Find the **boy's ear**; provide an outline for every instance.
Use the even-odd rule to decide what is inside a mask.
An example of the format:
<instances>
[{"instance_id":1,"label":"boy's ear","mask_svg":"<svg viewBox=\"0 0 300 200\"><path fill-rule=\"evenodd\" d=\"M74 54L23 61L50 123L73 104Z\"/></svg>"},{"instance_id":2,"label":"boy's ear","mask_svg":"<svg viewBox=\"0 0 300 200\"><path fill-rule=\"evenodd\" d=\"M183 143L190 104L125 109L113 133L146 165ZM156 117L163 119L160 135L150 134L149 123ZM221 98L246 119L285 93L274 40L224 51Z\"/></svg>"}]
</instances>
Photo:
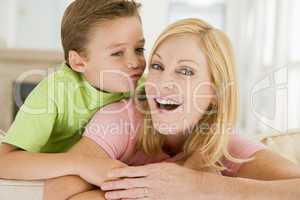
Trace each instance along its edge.
<instances>
[{"instance_id":1,"label":"boy's ear","mask_svg":"<svg viewBox=\"0 0 300 200\"><path fill-rule=\"evenodd\" d=\"M87 66L84 58L79 55L76 51L72 50L70 52L69 50L68 56L69 60L69 64L72 69L77 72L83 73L86 69Z\"/></svg>"}]
</instances>

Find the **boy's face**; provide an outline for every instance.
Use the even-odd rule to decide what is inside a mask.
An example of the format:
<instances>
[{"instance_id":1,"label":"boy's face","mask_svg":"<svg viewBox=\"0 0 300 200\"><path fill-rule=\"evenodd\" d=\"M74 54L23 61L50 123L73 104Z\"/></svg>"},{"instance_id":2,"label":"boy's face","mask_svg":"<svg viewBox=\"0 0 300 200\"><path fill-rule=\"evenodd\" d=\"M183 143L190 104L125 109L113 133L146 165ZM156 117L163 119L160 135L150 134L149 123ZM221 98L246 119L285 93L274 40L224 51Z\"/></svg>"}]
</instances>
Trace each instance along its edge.
<instances>
[{"instance_id":1,"label":"boy's face","mask_svg":"<svg viewBox=\"0 0 300 200\"><path fill-rule=\"evenodd\" d=\"M141 22L137 16L132 17L127 17L106 21L96 26L92 31L89 43L87 46L87 58L83 58L79 56L82 62L81 66L78 71L82 73L90 84L99 89L109 92L125 92L132 91L136 86L138 79L142 76L146 64L144 54L144 46L145 42Z\"/></svg>"}]
</instances>

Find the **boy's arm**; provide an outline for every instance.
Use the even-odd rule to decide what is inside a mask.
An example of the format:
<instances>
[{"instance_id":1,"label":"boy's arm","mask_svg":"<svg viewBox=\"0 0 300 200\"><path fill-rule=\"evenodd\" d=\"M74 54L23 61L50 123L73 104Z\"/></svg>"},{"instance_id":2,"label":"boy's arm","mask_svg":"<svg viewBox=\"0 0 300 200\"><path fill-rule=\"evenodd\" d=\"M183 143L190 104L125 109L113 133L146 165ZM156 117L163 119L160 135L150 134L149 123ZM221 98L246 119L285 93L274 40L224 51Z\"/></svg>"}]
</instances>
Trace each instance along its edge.
<instances>
[{"instance_id":1,"label":"boy's arm","mask_svg":"<svg viewBox=\"0 0 300 200\"><path fill-rule=\"evenodd\" d=\"M42 147L48 142L54 127L57 122L58 114L58 108L54 97L58 95L52 95L52 90L54 82L47 79L45 79L32 91L20 109L13 123L3 138L3 142L0 146L0 178L6 179L27 180L36 180L56 177L71 174L75 174L75 164L79 162L78 157L74 158L65 153L56 154L36 153L41 151Z\"/></svg>"},{"instance_id":2,"label":"boy's arm","mask_svg":"<svg viewBox=\"0 0 300 200\"><path fill-rule=\"evenodd\" d=\"M92 140L84 136L79 142L70 149L69 153L75 156L80 156L85 158L83 162L84 162L80 170L83 171L83 176L92 177L93 179L86 178L82 178L78 176L68 176L60 177L53 179L46 180L44 188L44 200L49 200L53 199L60 200L68 199L73 196L82 193L89 191L97 188L88 183L89 182L99 186L106 179L105 174L113 168L122 167L127 166L119 161L111 160L108 155L104 151L101 147ZM96 193L96 192L75 196L77 197L74 199L79 199L82 197L86 197L86 195L90 195Z\"/></svg>"},{"instance_id":3,"label":"boy's arm","mask_svg":"<svg viewBox=\"0 0 300 200\"><path fill-rule=\"evenodd\" d=\"M77 162L78 162L76 158L72 158L69 154L65 153L54 154L34 153L23 151L11 145L4 143L0 145L0 178L4 179L27 180L37 180L50 178L57 177L70 174L76 174L75 166Z\"/></svg>"},{"instance_id":4,"label":"boy's arm","mask_svg":"<svg viewBox=\"0 0 300 200\"><path fill-rule=\"evenodd\" d=\"M95 156L88 152L92 149L83 149L84 152L80 154L74 152L60 153L33 153L16 149L10 145L6 144L1 144L0 149L1 154L0 157L0 178L6 179L27 180L35 180L55 178L57 177L69 175L77 175L90 182L99 186L105 178L103 175L108 170L103 166L116 167L121 166L120 162L109 159L107 155L96 154L99 156ZM86 138L83 138L78 145L85 144L85 142L90 140Z\"/></svg>"}]
</instances>

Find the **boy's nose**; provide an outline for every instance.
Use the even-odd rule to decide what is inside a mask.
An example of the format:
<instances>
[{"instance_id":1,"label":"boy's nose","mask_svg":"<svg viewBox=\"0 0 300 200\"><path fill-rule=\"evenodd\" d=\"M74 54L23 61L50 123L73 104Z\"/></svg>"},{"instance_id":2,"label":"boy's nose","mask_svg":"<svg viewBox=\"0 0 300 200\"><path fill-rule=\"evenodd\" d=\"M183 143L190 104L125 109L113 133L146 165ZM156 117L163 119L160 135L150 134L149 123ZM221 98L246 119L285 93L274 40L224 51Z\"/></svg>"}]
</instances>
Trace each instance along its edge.
<instances>
[{"instance_id":1,"label":"boy's nose","mask_svg":"<svg viewBox=\"0 0 300 200\"><path fill-rule=\"evenodd\" d=\"M128 60L127 65L128 69L136 69L140 67L141 63L139 58L134 55L132 55Z\"/></svg>"},{"instance_id":2,"label":"boy's nose","mask_svg":"<svg viewBox=\"0 0 300 200\"><path fill-rule=\"evenodd\" d=\"M130 63L128 65L128 69L135 69L139 67L138 63L134 64Z\"/></svg>"}]
</instances>

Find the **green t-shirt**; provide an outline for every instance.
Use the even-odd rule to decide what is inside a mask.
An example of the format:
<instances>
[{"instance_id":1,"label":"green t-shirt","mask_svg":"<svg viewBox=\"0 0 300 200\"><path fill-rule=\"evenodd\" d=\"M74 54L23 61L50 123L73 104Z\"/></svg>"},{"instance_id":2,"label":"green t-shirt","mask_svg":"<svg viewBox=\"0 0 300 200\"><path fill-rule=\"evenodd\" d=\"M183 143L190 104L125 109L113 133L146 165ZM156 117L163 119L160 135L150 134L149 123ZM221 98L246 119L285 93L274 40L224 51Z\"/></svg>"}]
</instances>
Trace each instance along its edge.
<instances>
[{"instance_id":1,"label":"green t-shirt","mask_svg":"<svg viewBox=\"0 0 300 200\"><path fill-rule=\"evenodd\" d=\"M20 109L15 120L4 138L3 142L10 144L31 152L65 152L80 139L85 126L98 109L106 105L129 97L130 93L105 93L97 90L88 83L81 74L74 71L64 63L60 69L43 80L38 85L30 94Z\"/></svg>"}]
</instances>

